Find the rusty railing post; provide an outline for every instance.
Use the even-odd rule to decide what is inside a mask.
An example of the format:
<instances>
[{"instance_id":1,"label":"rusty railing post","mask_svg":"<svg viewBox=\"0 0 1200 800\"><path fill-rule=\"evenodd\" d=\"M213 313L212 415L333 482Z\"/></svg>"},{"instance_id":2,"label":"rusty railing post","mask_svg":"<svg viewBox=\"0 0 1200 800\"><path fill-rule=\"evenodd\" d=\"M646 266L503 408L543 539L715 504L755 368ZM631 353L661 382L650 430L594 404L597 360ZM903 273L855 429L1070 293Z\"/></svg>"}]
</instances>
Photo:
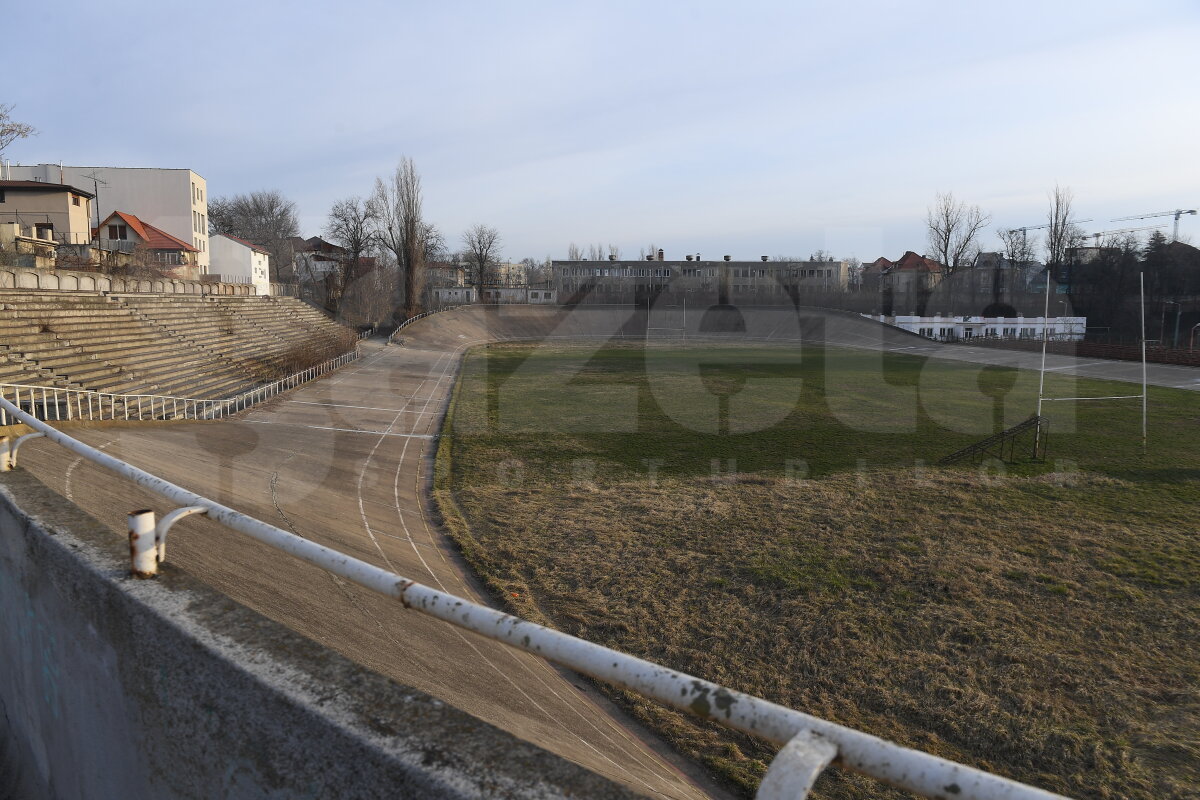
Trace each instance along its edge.
<instances>
[{"instance_id":1,"label":"rusty railing post","mask_svg":"<svg viewBox=\"0 0 1200 800\"><path fill-rule=\"evenodd\" d=\"M127 517L130 547L131 565L131 577L144 579L156 577L158 569L158 551L155 539L156 524L154 511L148 509L142 509L130 513Z\"/></svg>"}]
</instances>

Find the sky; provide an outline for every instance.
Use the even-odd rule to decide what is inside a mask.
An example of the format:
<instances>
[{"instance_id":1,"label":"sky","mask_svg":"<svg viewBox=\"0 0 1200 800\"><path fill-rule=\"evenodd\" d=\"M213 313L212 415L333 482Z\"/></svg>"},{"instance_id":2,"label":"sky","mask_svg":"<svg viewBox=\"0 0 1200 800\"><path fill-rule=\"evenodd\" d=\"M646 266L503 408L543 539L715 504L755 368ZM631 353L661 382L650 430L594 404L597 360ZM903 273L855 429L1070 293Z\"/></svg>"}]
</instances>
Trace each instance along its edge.
<instances>
[{"instance_id":1,"label":"sky","mask_svg":"<svg viewBox=\"0 0 1200 800\"><path fill-rule=\"evenodd\" d=\"M953 2L592 2L339 2L49 2L8 8L4 49L11 69L0 99L40 133L10 146L4 155L13 163L192 168L207 180L210 198L265 189L277 189L297 204L304 236L319 234L333 202L371 191L376 176L388 176L402 157L412 157L423 182L425 214L455 248L467 226L482 222L499 229L507 258L565 258L568 244L615 244L627 258L654 244L670 257L806 256L818 249L867 261L926 249L925 214L939 191L980 207L993 218L981 245L998 250L995 229L1042 224L1056 184L1072 190L1077 217L1088 232L1173 221L1112 222L1117 217L1200 206L1200 4L1197 0ZM1183 217L1180 233L1200 242L1199 215Z\"/></svg>"}]
</instances>

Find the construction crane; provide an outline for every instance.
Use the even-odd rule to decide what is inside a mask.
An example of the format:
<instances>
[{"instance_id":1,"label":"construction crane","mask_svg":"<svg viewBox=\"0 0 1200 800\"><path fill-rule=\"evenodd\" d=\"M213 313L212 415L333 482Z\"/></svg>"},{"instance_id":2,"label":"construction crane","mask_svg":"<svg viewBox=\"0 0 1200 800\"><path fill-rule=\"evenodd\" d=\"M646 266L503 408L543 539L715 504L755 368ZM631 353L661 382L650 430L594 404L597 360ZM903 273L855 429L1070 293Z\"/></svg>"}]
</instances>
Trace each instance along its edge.
<instances>
[{"instance_id":1,"label":"construction crane","mask_svg":"<svg viewBox=\"0 0 1200 800\"><path fill-rule=\"evenodd\" d=\"M1166 227L1166 223L1163 224L1131 228L1102 231L1089 234L1094 240L1094 246L1099 246L1100 237L1105 236L1116 235L1151 230L1156 230Z\"/></svg>"},{"instance_id":2,"label":"construction crane","mask_svg":"<svg viewBox=\"0 0 1200 800\"><path fill-rule=\"evenodd\" d=\"M1027 231L1044 229L1052 227L1052 223L1048 223L1039 225L1020 227L1010 229L1011 232L1022 232L1022 248L1024 251L1027 247ZM1084 220L1071 220L1066 224L1070 225L1093 221L1089 218Z\"/></svg>"},{"instance_id":3,"label":"construction crane","mask_svg":"<svg viewBox=\"0 0 1200 800\"><path fill-rule=\"evenodd\" d=\"M1136 220L1167 216L1174 216L1173 242L1178 240L1178 230L1180 217L1183 215L1195 215L1198 213L1196 209L1187 210L1183 209L1178 209L1171 211L1157 212L1149 214L1128 216L1120 218L1115 218L1109 221L1119 221Z\"/></svg>"}]
</instances>

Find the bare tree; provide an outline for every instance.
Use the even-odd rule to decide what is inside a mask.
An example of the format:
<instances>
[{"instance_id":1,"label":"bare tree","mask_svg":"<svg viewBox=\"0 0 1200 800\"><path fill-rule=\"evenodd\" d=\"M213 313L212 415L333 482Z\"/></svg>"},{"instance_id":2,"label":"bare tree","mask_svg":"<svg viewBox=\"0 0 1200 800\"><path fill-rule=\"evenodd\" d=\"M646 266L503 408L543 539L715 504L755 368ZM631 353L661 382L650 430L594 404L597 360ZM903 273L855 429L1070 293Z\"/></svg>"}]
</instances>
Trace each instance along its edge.
<instances>
[{"instance_id":1,"label":"bare tree","mask_svg":"<svg viewBox=\"0 0 1200 800\"><path fill-rule=\"evenodd\" d=\"M464 233L462 239L465 249L464 255L478 295L477 300L482 301L484 284L491 266L498 261L499 249L501 242L499 231L493 227L482 224L475 224Z\"/></svg>"},{"instance_id":2,"label":"bare tree","mask_svg":"<svg viewBox=\"0 0 1200 800\"><path fill-rule=\"evenodd\" d=\"M1028 239L1024 231L1013 229L1000 229L997 234L1001 242L1004 257L1012 268L1020 268L1035 260L1037 243L1037 238Z\"/></svg>"},{"instance_id":3,"label":"bare tree","mask_svg":"<svg viewBox=\"0 0 1200 800\"><path fill-rule=\"evenodd\" d=\"M1084 238L1083 230L1070 219L1073 213L1073 193L1068 187L1056 186L1049 196L1051 206L1047 217L1049 224L1046 242L1047 264L1051 266L1060 266L1065 263L1067 250L1080 244Z\"/></svg>"},{"instance_id":4,"label":"bare tree","mask_svg":"<svg viewBox=\"0 0 1200 800\"><path fill-rule=\"evenodd\" d=\"M0 103L0 154L1 156L8 146L18 139L26 138L36 134L37 130L29 124L16 121L11 118L11 113L14 107L13 105Z\"/></svg>"},{"instance_id":5,"label":"bare tree","mask_svg":"<svg viewBox=\"0 0 1200 800\"><path fill-rule=\"evenodd\" d=\"M394 255L400 277L397 321L410 318L419 313L421 292L425 276L430 236L440 239L437 229L423 220L421 181L411 158L404 157L388 181L377 178L374 193L369 203L373 210L376 233L381 243Z\"/></svg>"},{"instance_id":6,"label":"bare tree","mask_svg":"<svg viewBox=\"0 0 1200 800\"><path fill-rule=\"evenodd\" d=\"M447 250L447 244L441 230L431 223L425 223L424 232L425 258L426 262L449 260L450 255Z\"/></svg>"},{"instance_id":7,"label":"bare tree","mask_svg":"<svg viewBox=\"0 0 1200 800\"><path fill-rule=\"evenodd\" d=\"M943 266L947 273L952 273L968 265L978 250L977 240L980 233L990 221L990 215L984 214L978 205L969 206L955 199L952 193L938 193L934 205L927 209L928 238L932 254Z\"/></svg>"},{"instance_id":8,"label":"bare tree","mask_svg":"<svg viewBox=\"0 0 1200 800\"><path fill-rule=\"evenodd\" d=\"M258 190L250 193L212 198L207 205L210 234L222 233L245 239L270 251L271 281L292 278L292 263L295 257L293 240L299 236L299 226L296 205L277 190Z\"/></svg>"},{"instance_id":9,"label":"bare tree","mask_svg":"<svg viewBox=\"0 0 1200 800\"><path fill-rule=\"evenodd\" d=\"M568 247L567 256L567 261L579 261L583 259L583 254L581 249L573 242L571 242Z\"/></svg>"},{"instance_id":10,"label":"bare tree","mask_svg":"<svg viewBox=\"0 0 1200 800\"><path fill-rule=\"evenodd\" d=\"M328 291L328 304L330 312L335 313L340 309L342 296L347 286L359 279L366 271L363 259L377 244L375 229L375 211L370 202L357 196L339 201L331 208L325 228L326 236L345 251Z\"/></svg>"}]
</instances>

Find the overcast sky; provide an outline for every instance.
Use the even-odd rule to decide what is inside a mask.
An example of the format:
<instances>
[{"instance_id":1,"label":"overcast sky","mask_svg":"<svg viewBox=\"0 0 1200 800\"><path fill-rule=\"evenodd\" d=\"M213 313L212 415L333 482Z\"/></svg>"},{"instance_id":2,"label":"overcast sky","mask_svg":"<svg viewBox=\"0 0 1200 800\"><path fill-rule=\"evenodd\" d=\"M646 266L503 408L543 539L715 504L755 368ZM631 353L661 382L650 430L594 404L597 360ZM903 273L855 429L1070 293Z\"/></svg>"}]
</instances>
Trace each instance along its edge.
<instances>
[{"instance_id":1,"label":"overcast sky","mask_svg":"<svg viewBox=\"0 0 1200 800\"><path fill-rule=\"evenodd\" d=\"M412 156L424 181L426 215L457 245L463 228L481 221L501 230L507 257L564 257L568 243L615 243L630 257L653 241L671 258L808 254L819 248L867 260L925 248L924 212L939 190L980 205L1004 228L1042 223L1053 185L1069 186L1090 232L1139 224L1109 222L1113 217L1200 206L1200 9L1197 0L970 2L505 2L178 3L52 2L6 8L4 50L9 68L0 99L41 133L7 149L12 163L187 167L207 178L210 198L270 187L297 202L305 235L319 233L333 201L370 191L375 176L388 174L401 156ZM1200 241L1200 217L1185 217L1180 230Z\"/></svg>"}]
</instances>

